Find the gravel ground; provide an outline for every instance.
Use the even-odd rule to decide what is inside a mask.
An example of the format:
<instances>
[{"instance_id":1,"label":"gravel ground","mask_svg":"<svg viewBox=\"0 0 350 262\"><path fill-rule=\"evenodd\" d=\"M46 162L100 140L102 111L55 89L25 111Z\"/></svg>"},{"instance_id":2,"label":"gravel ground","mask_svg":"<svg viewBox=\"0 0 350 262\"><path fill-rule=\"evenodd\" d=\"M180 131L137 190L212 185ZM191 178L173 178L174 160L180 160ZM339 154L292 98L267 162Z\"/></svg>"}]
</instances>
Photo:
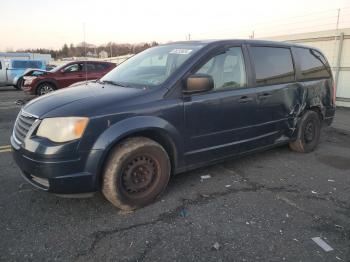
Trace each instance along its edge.
<instances>
[{"instance_id":1,"label":"gravel ground","mask_svg":"<svg viewBox=\"0 0 350 262\"><path fill-rule=\"evenodd\" d=\"M322 131L321 142L317 150L309 154L301 154L290 151L286 146L179 175L173 177L165 193L159 201L149 206L131 213L123 212L113 207L97 192L94 197L86 199L64 199L35 189L24 181L9 152L0 149L0 260L7 261L144 261L350 261L350 110L338 109L335 123ZM0 147L8 145L12 126L20 107L13 103L18 99L27 99L24 94L11 88L0 88ZM310 239L319 236L335 250L326 252ZM210 175L210 179L201 179L201 175Z\"/></svg>"}]
</instances>

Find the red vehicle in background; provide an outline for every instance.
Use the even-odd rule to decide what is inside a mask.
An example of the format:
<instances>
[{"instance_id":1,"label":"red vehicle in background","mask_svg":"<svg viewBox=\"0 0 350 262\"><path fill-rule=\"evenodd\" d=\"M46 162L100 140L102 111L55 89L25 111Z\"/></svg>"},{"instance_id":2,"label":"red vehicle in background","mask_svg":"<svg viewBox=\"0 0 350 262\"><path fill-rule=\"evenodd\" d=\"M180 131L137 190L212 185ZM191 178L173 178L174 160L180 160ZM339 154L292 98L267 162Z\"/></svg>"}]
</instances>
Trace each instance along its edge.
<instances>
[{"instance_id":1,"label":"red vehicle in background","mask_svg":"<svg viewBox=\"0 0 350 262\"><path fill-rule=\"evenodd\" d=\"M108 62L90 61L74 61L66 64L55 68L50 71L39 70L35 69L27 71L23 77L24 81L22 86L22 90L32 95L43 95L58 89L68 87L73 84L82 81L99 79L114 68L116 67L116 64Z\"/></svg>"}]
</instances>

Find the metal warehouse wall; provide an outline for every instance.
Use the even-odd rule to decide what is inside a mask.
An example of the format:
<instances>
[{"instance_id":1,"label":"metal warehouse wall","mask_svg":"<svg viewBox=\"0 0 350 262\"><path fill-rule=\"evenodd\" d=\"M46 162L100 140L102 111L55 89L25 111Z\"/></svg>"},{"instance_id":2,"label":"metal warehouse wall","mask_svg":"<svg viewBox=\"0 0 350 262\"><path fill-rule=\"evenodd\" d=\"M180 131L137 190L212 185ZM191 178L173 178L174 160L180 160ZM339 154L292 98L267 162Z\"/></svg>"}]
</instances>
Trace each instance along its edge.
<instances>
[{"instance_id":1,"label":"metal warehouse wall","mask_svg":"<svg viewBox=\"0 0 350 262\"><path fill-rule=\"evenodd\" d=\"M0 58L5 59L24 59L33 60L38 59L43 60L47 63L49 63L53 60L51 56L51 54L46 54L32 53L14 52L0 52Z\"/></svg>"},{"instance_id":2,"label":"metal warehouse wall","mask_svg":"<svg viewBox=\"0 0 350 262\"><path fill-rule=\"evenodd\" d=\"M344 28L346 29L331 30L299 34L287 35L265 38L267 39L302 44L319 48L326 56L332 68L333 74L336 81L337 91L337 105L342 106L350 107L350 28Z\"/></svg>"}]
</instances>

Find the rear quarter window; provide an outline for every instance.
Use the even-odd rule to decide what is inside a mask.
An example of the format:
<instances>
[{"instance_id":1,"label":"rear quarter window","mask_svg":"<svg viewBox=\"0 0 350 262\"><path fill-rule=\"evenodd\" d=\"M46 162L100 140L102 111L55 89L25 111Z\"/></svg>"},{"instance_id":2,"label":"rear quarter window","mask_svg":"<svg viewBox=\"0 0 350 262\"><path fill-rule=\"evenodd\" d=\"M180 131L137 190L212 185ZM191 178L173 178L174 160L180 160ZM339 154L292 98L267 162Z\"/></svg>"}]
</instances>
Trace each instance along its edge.
<instances>
[{"instance_id":1,"label":"rear quarter window","mask_svg":"<svg viewBox=\"0 0 350 262\"><path fill-rule=\"evenodd\" d=\"M312 49L302 48L295 48L300 65L300 80L310 80L314 79L327 78L331 77L328 63L327 62L323 55L317 51Z\"/></svg>"},{"instance_id":2,"label":"rear quarter window","mask_svg":"<svg viewBox=\"0 0 350 262\"><path fill-rule=\"evenodd\" d=\"M95 64L95 70L98 71L102 71L106 70L111 66L108 64Z\"/></svg>"},{"instance_id":3,"label":"rear quarter window","mask_svg":"<svg viewBox=\"0 0 350 262\"><path fill-rule=\"evenodd\" d=\"M262 47L251 47L251 53L256 76L256 83L258 86L265 85L269 85L286 83L291 82L295 80L295 75L292 57L291 52L289 48L273 47Z\"/></svg>"}]
</instances>

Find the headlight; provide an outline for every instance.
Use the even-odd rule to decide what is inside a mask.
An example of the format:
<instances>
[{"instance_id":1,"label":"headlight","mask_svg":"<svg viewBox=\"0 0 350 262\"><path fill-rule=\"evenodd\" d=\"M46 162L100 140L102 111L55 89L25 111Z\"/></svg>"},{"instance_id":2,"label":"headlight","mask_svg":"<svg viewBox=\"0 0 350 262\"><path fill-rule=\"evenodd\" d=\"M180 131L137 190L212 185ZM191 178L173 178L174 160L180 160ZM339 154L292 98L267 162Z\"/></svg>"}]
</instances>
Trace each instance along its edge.
<instances>
[{"instance_id":1,"label":"headlight","mask_svg":"<svg viewBox=\"0 0 350 262\"><path fill-rule=\"evenodd\" d=\"M35 76L27 76L23 78L25 79L24 80L25 84L29 84L28 85L32 83L34 79L38 78Z\"/></svg>"},{"instance_id":2,"label":"headlight","mask_svg":"<svg viewBox=\"0 0 350 262\"><path fill-rule=\"evenodd\" d=\"M81 138L88 123L89 119L85 117L57 117L55 118L47 118L43 119L37 131L36 135L38 136L47 138L54 142L65 142Z\"/></svg>"}]
</instances>

